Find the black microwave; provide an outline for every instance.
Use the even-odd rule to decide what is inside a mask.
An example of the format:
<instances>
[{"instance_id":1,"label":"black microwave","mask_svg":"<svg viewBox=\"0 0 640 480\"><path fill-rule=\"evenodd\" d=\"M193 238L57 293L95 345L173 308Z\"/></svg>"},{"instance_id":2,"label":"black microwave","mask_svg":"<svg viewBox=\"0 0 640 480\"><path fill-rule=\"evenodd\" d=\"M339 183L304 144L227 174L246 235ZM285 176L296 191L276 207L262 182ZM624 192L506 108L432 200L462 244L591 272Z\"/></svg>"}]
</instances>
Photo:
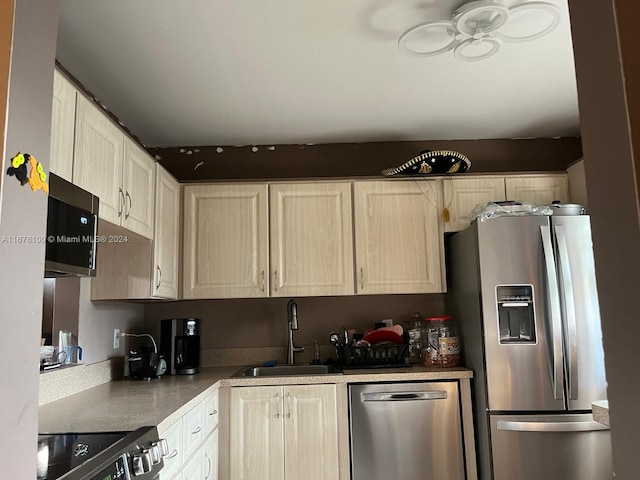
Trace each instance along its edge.
<instances>
[{"instance_id":1,"label":"black microwave","mask_svg":"<svg viewBox=\"0 0 640 480\"><path fill-rule=\"evenodd\" d=\"M49 177L49 188L45 259L45 277L78 276L95 276L96 270L96 257L98 238L97 234L99 201L98 197L50 172Z\"/></svg>"}]
</instances>

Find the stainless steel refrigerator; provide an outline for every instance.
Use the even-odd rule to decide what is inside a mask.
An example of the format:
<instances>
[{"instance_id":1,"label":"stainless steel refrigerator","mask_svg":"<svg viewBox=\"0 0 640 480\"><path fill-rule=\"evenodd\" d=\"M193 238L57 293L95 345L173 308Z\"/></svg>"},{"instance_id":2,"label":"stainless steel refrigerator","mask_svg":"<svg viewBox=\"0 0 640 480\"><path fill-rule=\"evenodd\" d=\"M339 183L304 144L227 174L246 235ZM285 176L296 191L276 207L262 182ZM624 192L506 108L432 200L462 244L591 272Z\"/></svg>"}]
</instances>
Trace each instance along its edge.
<instances>
[{"instance_id":1,"label":"stainless steel refrigerator","mask_svg":"<svg viewBox=\"0 0 640 480\"><path fill-rule=\"evenodd\" d=\"M480 480L603 480L613 478L609 428L594 421L591 412L591 402L606 399L606 382L589 215L572 216L509 216L474 222L469 228L447 238L448 289L447 308L460 325L465 366L474 370L473 396Z\"/></svg>"}]
</instances>

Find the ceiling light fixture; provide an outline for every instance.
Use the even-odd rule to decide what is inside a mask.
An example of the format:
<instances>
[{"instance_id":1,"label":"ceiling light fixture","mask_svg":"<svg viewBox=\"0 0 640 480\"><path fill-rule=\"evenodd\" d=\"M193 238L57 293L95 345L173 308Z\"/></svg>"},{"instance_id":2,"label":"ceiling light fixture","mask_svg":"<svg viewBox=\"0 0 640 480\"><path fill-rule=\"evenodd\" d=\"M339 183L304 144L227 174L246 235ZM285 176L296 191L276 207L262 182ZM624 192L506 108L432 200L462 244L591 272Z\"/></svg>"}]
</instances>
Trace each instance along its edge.
<instances>
[{"instance_id":1,"label":"ceiling light fixture","mask_svg":"<svg viewBox=\"0 0 640 480\"><path fill-rule=\"evenodd\" d=\"M523 42L537 39L551 32L560 21L560 9L554 4L542 1L529 1L506 7L502 0L476 0L464 4L455 10L451 20L432 21L414 26L403 33L397 42L400 51L410 56L426 57L438 55L452 50L456 59L467 62L483 60L497 53L502 42Z\"/></svg>"}]
</instances>

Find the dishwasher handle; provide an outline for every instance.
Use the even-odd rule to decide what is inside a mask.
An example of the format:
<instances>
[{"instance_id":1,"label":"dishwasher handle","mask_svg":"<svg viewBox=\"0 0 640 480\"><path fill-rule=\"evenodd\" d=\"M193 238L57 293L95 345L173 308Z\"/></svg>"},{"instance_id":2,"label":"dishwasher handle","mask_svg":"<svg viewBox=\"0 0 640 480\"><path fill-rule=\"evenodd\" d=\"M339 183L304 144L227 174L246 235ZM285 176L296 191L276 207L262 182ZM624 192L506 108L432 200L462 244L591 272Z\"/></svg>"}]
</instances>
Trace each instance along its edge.
<instances>
[{"instance_id":1,"label":"dishwasher handle","mask_svg":"<svg viewBox=\"0 0 640 480\"><path fill-rule=\"evenodd\" d=\"M362 401L366 402L404 401L414 401L446 399L447 397L447 391L435 390L434 391L414 392L376 392L362 393Z\"/></svg>"}]
</instances>

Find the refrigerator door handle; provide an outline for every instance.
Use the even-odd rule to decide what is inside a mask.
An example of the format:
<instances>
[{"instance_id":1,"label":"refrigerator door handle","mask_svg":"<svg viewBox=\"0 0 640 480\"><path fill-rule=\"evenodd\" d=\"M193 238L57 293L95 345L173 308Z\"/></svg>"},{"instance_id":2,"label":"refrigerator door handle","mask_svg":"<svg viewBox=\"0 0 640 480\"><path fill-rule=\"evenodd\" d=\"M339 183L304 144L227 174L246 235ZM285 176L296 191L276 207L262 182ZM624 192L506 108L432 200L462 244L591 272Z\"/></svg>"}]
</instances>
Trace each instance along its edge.
<instances>
[{"instance_id":1,"label":"refrigerator door handle","mask_svg":"<svg viewBox=\"0 0 640 480\"><path fill-rule=\"evenodd\" d=\"M552 352L551 365L552 371L551 373L554 398L558 400L563 399L563 380L562 323L560 305L559 292L551 234L549 226L541 225L540 227L541 233L547 285L549 300L549 312L551 319L551 348Z\"/></svg>"},{"instance_id":2,"label":"refrigerator door handle","mask_svg":"<svg viewBox=\"0 0 640 480\"><path fill-rule=\"evenodd\" d=\"M609 430L610 427L595 421L575 422L571 422L517 421L498 420L497 423L497 429L507 431L532 432L583 432L605 430Z\"/></svg>"},{"instance_id":3,"label":"refrigerator door handle","mask_svg":"<svg viewBox=\"0 0 640 480\"><path fill-rule=\"evenodd\" d=\"M573 288L573 284L569 261L569 254L563 226L557 225L555 231L562 284L565 300L564 305L566 325L566 335L567 349L566 349L568 368L568 391L569 399L577 399L578 395L577 328Z\"/></svg>"}]
</instances>

